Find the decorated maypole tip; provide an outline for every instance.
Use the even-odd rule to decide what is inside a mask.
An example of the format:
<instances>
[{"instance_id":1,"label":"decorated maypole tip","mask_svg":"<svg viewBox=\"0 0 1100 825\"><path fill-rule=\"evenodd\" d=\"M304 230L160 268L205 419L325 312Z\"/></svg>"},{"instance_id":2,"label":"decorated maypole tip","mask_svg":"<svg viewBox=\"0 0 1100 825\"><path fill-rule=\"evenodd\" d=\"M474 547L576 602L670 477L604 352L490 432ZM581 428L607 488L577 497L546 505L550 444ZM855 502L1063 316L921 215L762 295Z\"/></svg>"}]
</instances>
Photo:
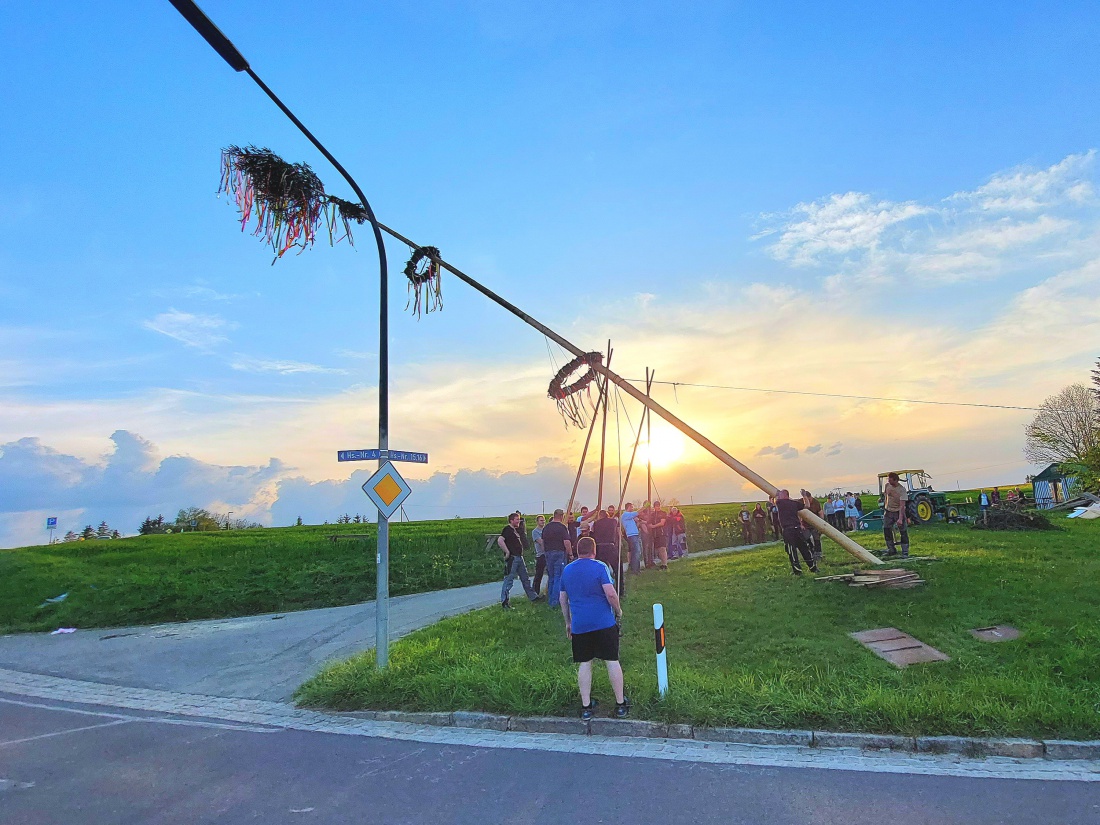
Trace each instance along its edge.
<instances>
[{"instance_id":1,"label":"decorated maypole tip","mask_svg":"<svg viewBox=\"0 0 1100 825\"><path fill-rule=\"evenodd\" d=\"M432 246L414 247L413 252L404 269L404 273L409 282L409 298L405 309L412 309L412 314L419 318L425 313L441 310L443 306L442 295L441 254L438 248Z\"/></svg>"},{"instance_id":2,"label":"decorated maypole tip","mask_svg":"<svg viewBox=\"0 0 1100 825\"><path fill-rule=\"evenodd\" d=\"M548 397L554 400L560 413L568 424L572 424L580 428L585 428L594 409L590 385L596 380L597 374L594 367L602 363L603 355L599 352L590 352L576 357L561 368L551 381L548 390Z\"/></svg>"},{"instance_id":3,"label":"decorated maypole tip","mask_svg":"<svg viewBox=\"0 0 1100 825\"><path fill-rule=\"evenodd\" d=\"M326 194L322 183L309 165L288 163L269 149L250 146L242 148L232 145L222 150L221 161L222 171L219 191L233 198L240 214L242 231L255 219L254 236L264 238L276 253L276 260L296 246L302 252L315 242L318 231L323 227L327 229L330 245L345 239L354 246L350 222L362 223L368 220L366 209L361 205Z\"/></svg>"}]
</instances>

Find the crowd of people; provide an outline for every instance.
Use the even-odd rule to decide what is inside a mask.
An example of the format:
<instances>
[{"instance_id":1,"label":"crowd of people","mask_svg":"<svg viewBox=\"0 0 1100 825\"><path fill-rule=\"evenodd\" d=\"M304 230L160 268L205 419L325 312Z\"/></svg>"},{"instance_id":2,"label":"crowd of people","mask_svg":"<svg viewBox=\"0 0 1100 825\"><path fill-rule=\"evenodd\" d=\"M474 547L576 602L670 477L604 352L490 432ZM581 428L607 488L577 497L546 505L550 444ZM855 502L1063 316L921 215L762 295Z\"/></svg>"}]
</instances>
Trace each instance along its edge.
<instances>
[{"instance_id":1,"label":"crowd of people","mask_svg":"<svg viewBox=\"0 0 1100 825\"><path fill-rule=\"evenodd\" d=\"M659 500L637 508L628 501L620 512L614 505L568 512L557 508L549 519L539 514L530 533L522 512L512 513L496 541L506 561L500 601L503 609L511 609L510 592L517 577L530 601L546 600L548 607L562 611L578 674L582 718L590 719L598 702L591 697L592 661L597 658L605 661L616 701L615 714L621 718L629 714L629 702L623 691L623 675L618 659L622 599L626 594L626 573L636 576L649 569L668 571L668 562L688 555L687 522L677 506L663 507ZM805 508L840 531L857 530L863 513L860 496L854 493L830 493L822 501L803 488L795 499L783 488L765 503L741 505L737 520L745 545L782 539L793 575L803 575L803 562L815 574L822 559L821 532L798 515ZM894 528L899 530L902 557L909 556L907 490L892 473L885 488L884 534L887 541L887 555L895 555ZM523 553L533 547L535 555L534 577L529 575ZM545 578L546 594L541 591Z\"/></svg>"}]
</instances>

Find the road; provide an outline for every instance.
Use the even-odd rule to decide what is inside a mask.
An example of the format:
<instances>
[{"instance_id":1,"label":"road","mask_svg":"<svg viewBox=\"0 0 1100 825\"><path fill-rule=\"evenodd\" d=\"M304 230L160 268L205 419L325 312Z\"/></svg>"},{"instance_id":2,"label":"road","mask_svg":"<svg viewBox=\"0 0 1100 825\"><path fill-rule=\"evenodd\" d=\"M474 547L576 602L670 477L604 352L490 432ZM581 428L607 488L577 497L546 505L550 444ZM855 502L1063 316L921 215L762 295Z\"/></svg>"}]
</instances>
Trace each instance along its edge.
<instances>
[{"instance_id":1,"label":"road","mask_svg":"<svg viewBox=\"0 0 1100 825\"><path fill-rule=\"evenodd\" d=\"M77 632L63 637L40 634L0 637L0 821L5 825L128 823L349 822L555 823L564 821L654 823L865 823L905 825L920 823L1100 823L1100 762L996 759L732 745L686 740L653 740L469 730L380 722L296 709L286 701L294 687L327 661L366 648L373 640L373 604L180 625ZM496 602L498 584L394 599L392 628L394 637L442 617Z\"/></svg>"},{"instance_id":2,"label":"road","mask_svg":"<svg viewBox=\"0 0 1100 825\"><path fill-rule=\"evenodd\" d=\"M137 825L261 822L268 823L524 823L601 822L662 823L740 823L881 825L1051 823L1095 823L1100 821L1100 783L998 779L675 761L630 756L443 744L289 729L138 711L125 711L0 694L0 811L4 825Z\"/></svg>"}]
</instances>

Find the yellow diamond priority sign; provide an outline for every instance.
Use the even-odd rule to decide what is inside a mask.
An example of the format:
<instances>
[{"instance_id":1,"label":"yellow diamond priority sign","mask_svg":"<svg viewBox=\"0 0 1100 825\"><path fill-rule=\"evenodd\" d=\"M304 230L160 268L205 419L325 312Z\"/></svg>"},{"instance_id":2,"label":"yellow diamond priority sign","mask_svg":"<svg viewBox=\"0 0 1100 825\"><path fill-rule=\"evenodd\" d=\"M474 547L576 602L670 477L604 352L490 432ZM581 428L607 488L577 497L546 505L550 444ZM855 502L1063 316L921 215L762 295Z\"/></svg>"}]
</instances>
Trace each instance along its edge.
<instances>
[{"instance_id":1,"label":"yellow diamond priority sign","mask_svg":"<svg viewBox=\"0 0 1100 825\"><path fill-rule=\"evenodd\" d=\"M411 493L411 488L398 472L392 463L388 461L371 476L362 488L384 517L388 519L396 512Z\"/></svg>"}]
</instances>

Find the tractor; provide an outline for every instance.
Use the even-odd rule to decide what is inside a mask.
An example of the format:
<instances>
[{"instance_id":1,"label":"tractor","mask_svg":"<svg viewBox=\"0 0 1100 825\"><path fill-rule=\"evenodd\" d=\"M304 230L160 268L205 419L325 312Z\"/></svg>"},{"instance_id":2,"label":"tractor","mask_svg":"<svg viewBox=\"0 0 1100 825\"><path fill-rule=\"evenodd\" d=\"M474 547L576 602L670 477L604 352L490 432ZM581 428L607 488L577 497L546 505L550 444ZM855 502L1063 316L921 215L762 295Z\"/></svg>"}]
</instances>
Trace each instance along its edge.
<instances>
[{"instance_id":1,"label":"tractor","mask_svg":"<svg viewBox=\"0 0 1100 825\"><path fill-rule=\"evenodd\" d=\"M952 522L959 520L960 515L958 507L948 504L946 493L934 491L930 484L931 477L923 470L901 470L897 471L901 484L908 488L908 516L918 524L927 523L937 515L942 516L945 521ZM884 490L889 474L889 472L878 474L878 482L880 499L879 504L880 508L884 506Z\"/></svg>"}]
</instances>

